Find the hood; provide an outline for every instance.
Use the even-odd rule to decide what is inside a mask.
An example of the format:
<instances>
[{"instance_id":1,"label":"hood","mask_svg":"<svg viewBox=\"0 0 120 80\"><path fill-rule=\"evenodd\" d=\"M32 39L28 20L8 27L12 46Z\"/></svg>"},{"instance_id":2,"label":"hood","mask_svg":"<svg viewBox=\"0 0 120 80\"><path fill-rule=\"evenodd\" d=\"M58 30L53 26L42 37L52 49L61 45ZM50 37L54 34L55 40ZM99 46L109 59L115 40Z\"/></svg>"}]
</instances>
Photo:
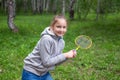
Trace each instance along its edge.
<instances>
[{"instance_id":1,"label":"hood","mask_svg":"<svg viewBox=\"0 0 120 80\"><path fill-rule=\"evenodd\" d=\"M50 30L50 27L46 27L48 28L45 28L43 32L41 33L41 37L45 35L49 35L56 39L61 39L63 37L59 36L56 36L52 30Z\"/></svg>"}]
</instances>

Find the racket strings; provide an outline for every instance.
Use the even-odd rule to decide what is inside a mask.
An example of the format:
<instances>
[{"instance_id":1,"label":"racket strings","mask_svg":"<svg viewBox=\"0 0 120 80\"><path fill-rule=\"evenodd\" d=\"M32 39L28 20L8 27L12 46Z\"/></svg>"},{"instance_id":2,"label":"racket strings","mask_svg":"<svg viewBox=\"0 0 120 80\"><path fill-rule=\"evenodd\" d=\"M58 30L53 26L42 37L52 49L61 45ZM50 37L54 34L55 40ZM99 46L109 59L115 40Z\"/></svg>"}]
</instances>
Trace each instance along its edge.
<instances>
[{"instance_id":1,"label":"racket strings","mask_svg":"<svg viewBox=\"0 0 120 80\"><path fill-rule=\"evenodd\" d=\"M91 39L89 37L85 36L81 36L77 37L75 42L77 43L75 44L81 48L86 49L90 47L92 43Z\"/></svg>"}]
</instances>

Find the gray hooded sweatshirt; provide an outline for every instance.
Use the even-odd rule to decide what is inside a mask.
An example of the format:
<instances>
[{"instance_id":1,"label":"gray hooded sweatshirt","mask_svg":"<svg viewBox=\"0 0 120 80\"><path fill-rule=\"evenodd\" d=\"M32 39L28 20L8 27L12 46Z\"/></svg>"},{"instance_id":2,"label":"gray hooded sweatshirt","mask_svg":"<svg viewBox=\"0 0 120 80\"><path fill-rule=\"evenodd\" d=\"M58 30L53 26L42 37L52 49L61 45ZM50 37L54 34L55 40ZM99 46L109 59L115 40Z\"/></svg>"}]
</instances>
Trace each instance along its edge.
<instances>
[{"instance_id":1,"label":"gray hooded sweatshirt","mask_svg":"<svg viewBox=\"0 0 120 80\"><path fill-rule=\"evenodd\" d=\"M65 43L62 37L60 37L56 36L53 32L49 30L51 28L47 27L41 34L41 38L40 39L33 50L24 60L24 69L35 74L40 76L43 75L49 71L54 69L55 65L57 65L65 61L66 59L64 55L63 56L62 51L64 48Z\"/></svg>"}]
</instances>

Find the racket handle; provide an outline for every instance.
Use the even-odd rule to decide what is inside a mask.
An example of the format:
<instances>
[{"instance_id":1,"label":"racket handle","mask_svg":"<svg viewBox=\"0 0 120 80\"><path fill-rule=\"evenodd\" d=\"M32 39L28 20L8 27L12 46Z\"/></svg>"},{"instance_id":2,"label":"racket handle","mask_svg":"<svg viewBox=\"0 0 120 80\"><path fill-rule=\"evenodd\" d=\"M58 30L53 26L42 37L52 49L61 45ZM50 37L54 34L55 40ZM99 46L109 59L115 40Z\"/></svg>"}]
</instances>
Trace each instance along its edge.
<instances>
[{"instance_id":1,"label":"racket handle","mask_svg":"<svg viewBox=\"0 0 120 80\"><path fill-rule=\"evenodd\" d=\"M77 51L80 47L79 45L75 50Z\"/></svg>"},{"instance_id":2,"label":"racket handle","mask_svg":"<svg viewBox=\"0 0 120 80\"><path fill-rule=\"evenodd\" d=\"M76 52L76 49L73 49L73 52Z\"/></svg>"},{"instance_id":3,"label":"racket handle","mask_svg":"<svg viewBox=\"0 0 120 80\"><path fill-rule=\"evenodd\" d=\"M73 50L73 51L76 55L76 50L74 49Z\"/></svg>"}]
</instances>

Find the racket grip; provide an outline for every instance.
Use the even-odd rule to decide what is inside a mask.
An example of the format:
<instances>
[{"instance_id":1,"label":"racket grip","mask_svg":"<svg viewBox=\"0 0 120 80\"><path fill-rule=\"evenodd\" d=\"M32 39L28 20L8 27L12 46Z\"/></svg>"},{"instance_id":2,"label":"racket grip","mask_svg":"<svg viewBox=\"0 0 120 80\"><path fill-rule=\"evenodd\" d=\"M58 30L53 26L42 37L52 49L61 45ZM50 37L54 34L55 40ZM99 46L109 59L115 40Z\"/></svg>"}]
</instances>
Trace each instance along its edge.
<instances>
[{"instance_id":1,"label":"racket grip","mask_svg":"<svg viewBox=\"0 0 120 80\"><path fill-rule=\"evenodd\" d=\"M75 50L77 51L80 47L79 45Z\"/></svg>"},{"instance_id":2,"label":"racket grip","mask_svg":"<svg viewBox=\"0 0 120 80\"><path fill-rule=\"evenodd\" d=\"M73 49L73 52L76 53L76 49Z\"/></svg>"}]
</instances>

